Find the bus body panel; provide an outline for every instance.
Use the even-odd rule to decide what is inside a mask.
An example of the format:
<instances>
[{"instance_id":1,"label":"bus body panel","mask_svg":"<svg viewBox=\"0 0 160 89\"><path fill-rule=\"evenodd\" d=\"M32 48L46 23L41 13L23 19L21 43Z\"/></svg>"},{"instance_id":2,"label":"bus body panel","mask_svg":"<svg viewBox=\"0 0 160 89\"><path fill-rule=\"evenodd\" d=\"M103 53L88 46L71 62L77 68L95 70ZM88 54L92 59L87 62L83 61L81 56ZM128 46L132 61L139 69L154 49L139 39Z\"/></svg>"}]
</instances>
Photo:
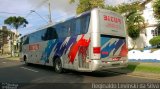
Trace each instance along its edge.
<instances>
[{"instance_id":1,"label":"bus body panel","mask_svg":"<svg viewBox=\"0 0 160 89\"><path fill-rule=\"evenodd\" d=\"M105 10L99 9L95 9L91 12L92 14L91 21L92 25L91 37L91 51L90 49L91 59L93 59L92 64L92 71L105 70L111 68L116 68L125 67L127 66L127 62L128 58L127 55L128 51L126 37L125 25L124 18L120 15L119 14L112 11Z\"/></svg>"},{"instance_id":2,"label":"bus body panel","mask_svg":"<svg viewBox=\"0 0 160 89\"><path fill-rule=\"evenodd\" d=\"M125 29L126 29L124 25L125 24L124 17L123 17L118 13L112 11L104 10L99 10L98 16L99 18L99 30L101 34L111 35L113 36L126 37L126 34Z\"/></svg>"},{"instance_id":3,"label":"bus body panel","mask_svg":"<svg viewBox=\"0 0 160 89\"><path fill-rule=\"evenodd\" d=\"M98 13L99 13L98 9L93 9L91 12L91 27L90 31L91 35L91 41L90 54L90 58L93 59L100 59L100 54L96 53L94 53L94 47L95 49L99 47L100 47L100 37L99 33L100 35L99 28L99 18Z\"/></svg>"},{"instance_id":4,"label":"bus body panel","mask_svg":"<svg viewBox=\"0 0 160 89\"><path fill-rule=\"evenodd\" d=\"M60 57L62 62L63 68L70 69L76 69L76 70L80 67L84 68L83 67L84 63L89 60L89 51L90 39L90 35L88 34L83 34L81 35L75 36L64 38L66 39L59 39L51 40L43 42L40 42L23 46L22 50L24 50L22 54L22 55L26 55L28 59L27 60L26 62L30 63L46 65L51 66L53 66L53 58L56 56ZM89 68L89 63L87 66L88 70ZM85 59L88 58L87 60Z\"/></svg>"}]
</instances>

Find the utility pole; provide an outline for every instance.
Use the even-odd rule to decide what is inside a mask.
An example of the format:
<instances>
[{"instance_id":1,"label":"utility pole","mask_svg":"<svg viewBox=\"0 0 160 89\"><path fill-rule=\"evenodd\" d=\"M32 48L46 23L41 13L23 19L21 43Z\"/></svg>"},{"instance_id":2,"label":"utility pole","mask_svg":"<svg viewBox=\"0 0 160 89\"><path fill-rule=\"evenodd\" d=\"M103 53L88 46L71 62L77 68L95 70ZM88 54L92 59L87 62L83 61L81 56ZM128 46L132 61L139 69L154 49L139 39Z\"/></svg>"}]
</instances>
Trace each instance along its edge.
<instances>
[{"instance_id":1,"label":"utility pole","mask_svg":"<svg viewBox=\"0 0 160 89\"><path fill-rule=\"evenodd\" d=\"M52 21L51 14L51 9L50 0L49 1L48 5L49 13L49 22L51 25Z\"/></svg>"},{"instance_id":2,"label":"utility pole","mask_svg":"<svg viewBox=\"0 0 160 89\"><path fill-rule=\"evenodd\" d=\"M51 6L50 2L51 4L50 0L46 0L48 1L48 9L49 13L48 17L49 15L49 20L47 20L44 18L38 13L34 10L30 10L30 12L26 17L31 13L34 12L35 13L40 17L46 22L50 24L52 23L51 8ZM45 2L46 4L46 1Z\"/></svg>"}]
</instances>

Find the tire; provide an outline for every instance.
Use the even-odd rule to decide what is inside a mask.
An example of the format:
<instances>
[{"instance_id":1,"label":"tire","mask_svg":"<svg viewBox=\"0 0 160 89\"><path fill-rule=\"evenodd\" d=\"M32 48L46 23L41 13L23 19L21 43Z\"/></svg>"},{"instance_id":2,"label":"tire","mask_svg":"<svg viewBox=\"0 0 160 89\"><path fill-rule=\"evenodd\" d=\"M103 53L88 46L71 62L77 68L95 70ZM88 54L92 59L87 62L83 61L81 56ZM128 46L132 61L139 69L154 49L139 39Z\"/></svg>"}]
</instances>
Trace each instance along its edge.
<instances>
[{"instance_id":1,"label":"tire","mask_svg":"<svg viewBox=\"0 0 160 89\"><path fill-rule=\"evenodd\" d=\"M55 71L55 72L60 73L62 73L63 72L62 63L60 59L61 58L56 58L55 63L55 67L54 65Z\"/></svg>"},{"instance_id":2,"label":"tire","mask_svg":"<svg viewBox=\"0 0 160 89\"><path fill-rule=\"evenodd\" d=\"M28 66L32 63L29 63L25 61L24 62L26 66Z\"/></svg>"},{"instance_id":3,"label":"tire","mask_svg":"<svg viewBox=\"0 0 160 89\"><path fill-rule=\"evenodd\" d=\"M27 57L25 56L24 55L23 60L26 66L27 65L28 67L29 63L27 63Z\"/></svg>"}]
</instances>

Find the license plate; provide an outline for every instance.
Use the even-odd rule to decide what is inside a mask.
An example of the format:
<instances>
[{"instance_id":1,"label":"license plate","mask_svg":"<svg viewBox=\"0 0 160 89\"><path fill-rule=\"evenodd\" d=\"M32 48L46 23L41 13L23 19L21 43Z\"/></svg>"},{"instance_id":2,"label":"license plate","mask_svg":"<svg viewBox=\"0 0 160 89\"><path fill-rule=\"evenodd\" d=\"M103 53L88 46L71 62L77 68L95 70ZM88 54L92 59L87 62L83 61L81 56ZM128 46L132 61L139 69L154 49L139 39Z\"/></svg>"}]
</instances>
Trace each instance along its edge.
<instances>
[{"instance_id":1,"label":"license plate","mask_svg":"<svg viewBox=\"0 0 160 89\"><path fill-rule=\"evenodd\" d=\"M114 61L119 61L120 59L120 57L116 57L111 59Z\"/></svg>"},{"instance_id":2,"label":"license plate","mask_svg":"<svg viewBox=\"0 0 160 89\"><path fill-rule=\"evenodd\" d=\"M114 63L116 64L112 64L112 66L119 66L121 64L119 63Z\"/></svg>"}]
</instances>

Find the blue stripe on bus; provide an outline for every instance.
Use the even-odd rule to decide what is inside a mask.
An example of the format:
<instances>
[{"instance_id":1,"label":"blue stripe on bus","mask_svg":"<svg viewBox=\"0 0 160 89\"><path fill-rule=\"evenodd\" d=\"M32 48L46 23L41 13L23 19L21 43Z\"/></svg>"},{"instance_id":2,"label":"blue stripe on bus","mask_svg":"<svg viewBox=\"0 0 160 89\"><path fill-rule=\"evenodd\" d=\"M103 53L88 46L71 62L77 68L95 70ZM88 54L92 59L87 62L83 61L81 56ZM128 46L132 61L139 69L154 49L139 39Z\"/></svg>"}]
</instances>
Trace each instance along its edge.
<instances>
[{"instance_id":1,"label":"blue stripe on bus","mask_svg":"<svg viewBox=\"0 0 160 89\"><path fill-rule=\"evenodd\" d=\"M54 50L55 54L56 55L52 55L54 56L52 57L57 56L61 57L64 53L65 55L68 49L69 51L69 47L72 45L74 44L72 43L75 43L77 39L77 36L74 36L70 38L68 42L69 43L64 44L63 43L65 41L63 40L59 41L57 45L56 44L56 49ZM63 46L61 45L63 44Z\"/></svg>"},{"instance_id":2,"label":"blue stripe on bus","mask_svg":"<svg viewBox=\"0 0 160 89\"><path fill-rule=\"evenodd\" d=\"M109 43L102 49L101 48L101 52L108 52L108 54L101 54L101 58L103 58L108 57L112 50L114 50L113 55L114 55L119 48L124 44L125 40L123 39L119 39L118 42L116 40L113 44ZM107 44L108 40L109 42L108 38L104 37L101 37L101 41L102 43L100 44L105 44L104 42L105 40ZM112 40L111 37L110 40ZM107 38L107 42L106 40Z\"/></svg>"},{"instance_id":3,"label":"blue stripe on bus","mask_svg":"<svg viewBox=\"0 0 160 89\"><path fill-rule=\"evenodd\" d=\"M53 48L58 42L58 40L54 39L56 40L49 40L45 49L43 53L42 54L41 60L46 61L44 62L49 63L49 59L48 59L51 53Z\"/></svg>"},{"instance_id":4,"label":"blue stripe on bus","mask_svg":"<svg viewBox=\"0 0 160 89\"><path fill-rule=\"evenodd\" d=\"M114 55L118 49L122 46L122 43L123 45L125 40L123 39L119 39L119 42L118 40L117 45L116 43L114 49L115 47L115 49L113 53Z\"/></svg>"}]
</instances>

